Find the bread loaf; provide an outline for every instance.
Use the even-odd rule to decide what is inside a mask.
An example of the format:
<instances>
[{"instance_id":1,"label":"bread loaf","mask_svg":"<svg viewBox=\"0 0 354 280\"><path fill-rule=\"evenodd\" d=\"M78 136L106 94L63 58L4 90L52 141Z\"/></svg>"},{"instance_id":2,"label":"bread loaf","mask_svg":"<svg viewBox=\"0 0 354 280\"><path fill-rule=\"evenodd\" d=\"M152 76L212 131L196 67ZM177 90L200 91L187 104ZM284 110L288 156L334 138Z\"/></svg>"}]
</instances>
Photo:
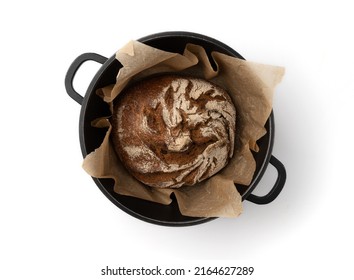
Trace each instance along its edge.
<instances>
[{"instance_id":1,"label":"bread loaf","mask_svg":"<svg viewBox=\"0 0 354 280\"><path fill-rule=\"evenodd\" d=\"M233 153L235 133L236 111L230 98L225 90L203 79L173 75L164 75L146 79L138 82L129 87L121 93L115 101L111 123L112 127L111 139L115 150L124 166L135 178L143 183L152 187L164 188L168 187L175 188L185 185L193 185L215 174L225 166Z\"/></svg>"}]
</instances>

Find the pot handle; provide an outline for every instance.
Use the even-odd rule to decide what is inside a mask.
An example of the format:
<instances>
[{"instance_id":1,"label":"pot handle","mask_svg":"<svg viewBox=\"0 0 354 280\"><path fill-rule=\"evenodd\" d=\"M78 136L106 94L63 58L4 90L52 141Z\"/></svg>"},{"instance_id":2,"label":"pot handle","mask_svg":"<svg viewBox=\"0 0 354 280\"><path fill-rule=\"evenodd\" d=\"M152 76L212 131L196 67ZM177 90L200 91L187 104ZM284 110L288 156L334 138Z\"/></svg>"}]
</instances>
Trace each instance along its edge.
<instances>
[{"instance_id":1,"label":"pot handle","mask_svg":"<svg viewBox=\"0 0 354 280\"><path fill-rule=\"evenodd\" d=\"M245 199L256 204L261 204L261 205L270 203L271 202L279 195L282 190L286 180L286 171L284 166L278 159L273 156L272 155L269 162L277 169L278 175L277 179L273 187L269 192L269 193L263 196L259 196L252 194L251 194Z\"/></svg>"},{"instance_id":2,"label":"pot handle","mask_svg":"<svg viewBox=\"0 0 354 280\"><path fill-rule=\"evenodd\" d=\"M98 54L94 53L84 53L76 58L72 63L69 68L65 77L65 87L67 92L70 97L81 105L83 101L83 96L81 95L74 89L73 84L73 80L77 71L84 62L91 60L97 62L101 64L105 63L107 60L107 58Z\"/></svg>"}]
</instances>

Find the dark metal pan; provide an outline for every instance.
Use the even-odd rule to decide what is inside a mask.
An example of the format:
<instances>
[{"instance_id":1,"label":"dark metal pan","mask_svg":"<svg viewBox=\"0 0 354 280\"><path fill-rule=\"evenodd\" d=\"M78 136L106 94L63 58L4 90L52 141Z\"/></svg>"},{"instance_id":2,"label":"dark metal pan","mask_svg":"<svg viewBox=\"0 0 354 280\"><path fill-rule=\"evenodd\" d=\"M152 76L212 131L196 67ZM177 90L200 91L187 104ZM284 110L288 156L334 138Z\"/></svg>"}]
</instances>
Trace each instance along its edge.
<instances>
[{"instance_id":1,"label":"dark metal pan","mask_svg":"<svg viewBox=\"0 0 354 280\"><path fill-rule=\"evenodd\" d=\"M98 147L101 143L104 137L106 131L91 126L91 121L99 117L110 114L109 109L106 103L99 97L95 93L97 89L114 83L118 72L122 65L116 60L114 55L108 59L100 55L93 53L84 53L76 58L69 68L65 78L65 82L66 90L69 96L81 105L81 110L79 124L79 134L82 153L84 157ZM239 185L235 186L241 194L243 200L247 200L257 204L267 204L271 202L279 195L286 181L286 170L282 163L272 155L272 151L274 140L274 114L272 112L265 125L267 132L257 143L260 149L254 156L256 161L256 170L250 186L245 186ZM132 216L151 223L170 226L185 226L198 224L213 220L214 218L209 218L187 217L180 214L177 204L175 200L168 206L118 194L113 191L113 180L109 179L102 179L92 178L99 188L115 205ZM146 44L166 51L182 53L186 44L191 43L203 46L209 56L213 50L232 56L244 59L240 54L223 43L212 38L199 34L187 32L165 32L147 36L138 40ZM84 62L91 60L103 64L92 80L84 96L80 95L73 87L73 80L77 71ZM263 196L257 196L252 193L261 179L269 163L275 167L278 173L277 179L269 193Z\"/></svg>"}]
</instances>

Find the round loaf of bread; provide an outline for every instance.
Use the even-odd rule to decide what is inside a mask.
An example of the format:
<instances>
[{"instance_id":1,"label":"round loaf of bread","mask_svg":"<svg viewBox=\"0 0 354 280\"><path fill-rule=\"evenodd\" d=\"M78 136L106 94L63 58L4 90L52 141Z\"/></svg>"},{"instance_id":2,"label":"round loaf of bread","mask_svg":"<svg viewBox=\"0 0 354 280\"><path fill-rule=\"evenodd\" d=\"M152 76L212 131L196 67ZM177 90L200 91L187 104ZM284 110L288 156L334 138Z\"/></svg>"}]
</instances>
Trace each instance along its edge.
<instances>
[{"instance_id":1,"label":"round loaf of bread","mask_svg":"<svg viewBox=\"0 0 354 280\"><path fill-rule=\"evenodd\" d=\"M111 139L115 150L124 166L135 178L148 186L162 188L170 187L175 188L185 185L193 185L214 175L224 167L233 154L235 134L236 110L229 96L225 90L203 79L171 75L164 75L145 79L135 83L123 91L115 101L111 123L112 127Z\"/></svg>"}]
</instances>

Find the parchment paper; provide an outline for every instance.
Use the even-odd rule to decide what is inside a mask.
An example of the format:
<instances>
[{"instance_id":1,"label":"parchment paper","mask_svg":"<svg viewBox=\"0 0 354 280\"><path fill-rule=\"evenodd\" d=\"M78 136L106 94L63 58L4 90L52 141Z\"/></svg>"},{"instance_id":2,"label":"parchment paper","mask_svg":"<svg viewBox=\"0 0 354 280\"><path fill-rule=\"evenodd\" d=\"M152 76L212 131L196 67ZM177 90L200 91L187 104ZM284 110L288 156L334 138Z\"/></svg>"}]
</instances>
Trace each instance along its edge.
<instances>
[{"instance_id":1,"label":"parchment paper","mask_svg":"<svg viewBox=\"0 0 354 280\"><path fill-rule=\"evenodd\" d=\"M141 183L128 173L117 156L110 141L111 126L109 117L103 116L92 123L94 127L108 128L107 133L100 147L85 157L83 167L91 176L99 178L111 178L115 180L114 191L120 194L131 196L164 204L171 204L171 192L175 194L182 215L198 217L237 217L242 211L242 199L234 184L250 185L256 166L251 150L258 152L258 147L256 141L266 133L264 126L271 112L274 89L281 80L284 73L284 68L276 66L265 65L239 59L216 52L212 52L212 57L217 66L216 72L212 67L205 51L201 46L187 44L183 55L160 50L136 41L131 41L116 53L116 58L123 66L119 71L115 84L100 89L96 92L109 104L112 111L112 103L128 83L158 73L169 73L173 72L186 74L206 79L224 88L229 94L235 105L237 114L234 156L230 160L226 167L217 174L210 178L193 186L186 186L176 189L168 189L152 188Z\"/></svg>"}]
</instances>

